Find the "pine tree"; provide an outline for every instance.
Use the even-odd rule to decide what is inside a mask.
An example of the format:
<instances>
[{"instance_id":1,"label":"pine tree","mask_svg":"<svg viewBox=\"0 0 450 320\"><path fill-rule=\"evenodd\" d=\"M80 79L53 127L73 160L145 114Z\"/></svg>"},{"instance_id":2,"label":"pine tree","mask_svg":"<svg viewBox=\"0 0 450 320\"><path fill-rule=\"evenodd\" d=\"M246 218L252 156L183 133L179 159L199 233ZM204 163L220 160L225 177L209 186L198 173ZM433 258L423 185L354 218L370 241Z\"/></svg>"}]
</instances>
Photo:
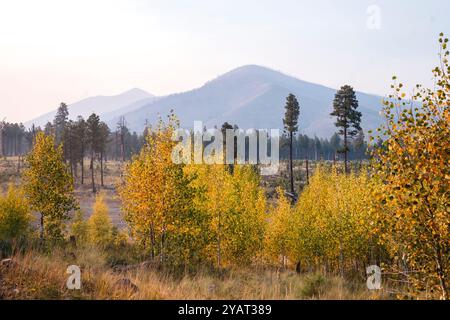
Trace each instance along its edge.
<instances>
[{"instance_id":1,"label":"pine tree","mask_svg":"<svg viewBox=\"0 0 450 320\"><path fill-rule=\"evenodd\" d=\"M293 197L295 197L294 183L293 170L293 138L294 134L298 131L298 121L300 110L299 104L296 98L293 94L289 94L289 95L286 99L285 112L285 116L283 122L285 130L289 135L289 162L290 184L290 191Z\"/></svg>"},{"instance_id":2,"label":"pine tree","mask_svg":"<svg viewBox=\"0 0 450 320\"><path fill-rule=\"evenodd\" d=\"M55 138L55 143L58 145L63 144L63 149L64 159L67 160L68 158L68 147L64 144L67 144L68 132L67 133L68 123L68 116L69 114L67 105L65 103L61 103L58 109L54 119L53 123Z\"/></svg>"},{"instance_id":3,"label":"pine tree","mask_svg":"<svg viewBox=\"0 0 450 320\"><path fill-rule=\"evenodd\" d=\"M86 153L87 143L87 125L85 121L82 116L78 116L77 120L74 124L74 128L72 129L74 138L76 139L75 144L74 156L76 163L80 163L81 173L81 184L84 184L84 158Z\"/></svg>"},{"instance_id":4,"label":"pine tree","mask_svg":"<svg viewBox=\"0 0 450 320\"><path fill-rule=\"evenodd\" d=\"M3 119L1 122L0 120L0 158L4 157L6 155L5 150L5 129L6 123Z\"/></svg>"},{"instance_id":5,"label":"pine tree","mask_svg":"<svg viewBox=\"0 0 450 320\"><path fill-rule=\"evenodd\" d=\"M52 239L62 238L62 225L64 221L68 219L68 212L78 207L77 203L73 195L73 180L64 161L62 151L62 146L55 147L55 142L53 136L45 136L43 132L39 132L36 137L36 142L31 152L26 158L27 167L23 173L23 181L25 194L31 206L32 210L40 213L41 217L40 221L41 227L40 238L48 237Z\"/></svg>"},{"instance_id":6,"label":"pine tree","mask_svg":"<svg viewBox=\"0 0 450 320\"><path fill-rule=\"evenodd\" d=\"M333 160L335 163L336 159L336 155L341 148L341 141L340 137L336 132L330 139L330 143L333 150Z\"/></svg>"},{"instance_id":7,"label":"pine tree","mask_svg":"<svg viewBox=\"0 0 450 320\"><path fill-rule=\"evenodd\" d=\"M55 130L53 124L51 122L47 122L44 128L44 131L45 135L50 136L48 135L53 135L54 137L55 133Z\"/></svg>"},{"instance_id":8,"label":"pine tree","mask_svg":"<svg viewBox=\"0 0 450 320\"><path fill-rule=\"evenodd\" d=\"M361 160L364 156L367 149L367 145L365 141L365 138L363 130L360 130L356 136L356 137L353 143L354 156L358 159Z\"/></svg>"},{"instance_id":9,"label":"pine tree","mask_svg":"<svg viewBox=\"0 0 450 320\"><path fill-rule=\"evenodd\" d=\"M91 175L92 191L94 193L96 193L95 176L95 169L94 164L95 156L98 150L99 150L101 133L100 134L101 129L99 116L94 113L89 116L86 122L87 138L87 143L89 147L91 155L90 164Z\"/></svg>"},{"instance_id":10,"label":"pine tree","mask_svg":"<svg viewBox=\"0 0 450 320\"><path fill-rule=\"evenodd\" d=\"M117 124L116 136L117 142L116 140L117 145L116 146L120 151L120 157L121 161L125 162L125 137L127 132L128 134L128 129L126 126L126 122L125 117L121 116Z\"/></svg>"},{"instance_id":11,"label":"pine tree","mask_svg":"<svg viewBox=\"0 0 450 320\"><path fill-rule=\"evenodd\" d=\"M344 162L345 172L348 173L348 159L349 145L348 140L356 135L361 129L360 125L362 113L357 111L358 105L358 101L356 98L356 94L351 86L345 85L336 93L333 104L333 112L329 115L337 117L335 124L335 126L339 128L339 134L343 136L344 140L344 144L343 149L339 151L344 154Z\"/></svg>"},{"instance_id":12,"label":"pine tree","mask_svg":"<svg viewBox=\"0 0 450 320\"><path fill-rule=\"evenodd\" d=\"M237 156L237 139L233 137L233 141L227 141L226 131L229 130L236 130L238 127L228 123L229 122L226 122L222 124L221 131L223 138L223 161L224 165L226 163L227 155L227 144L233 144L234 146L233 153L233 157L235 163ZM228 168L232 174L234 168L234 164L230 164L229 163Z\"/></svg>"},{"instance_id":13,"label":"pine tree","mask_svg":"<svg viewBox=\"0 0 450 320\"><path fill-rule=\"evenodd\" d=\"M100 155L100 163L101 183L102 188L104 185L104 168L103 164L105 159L106 147L108 143L109 140L110 130L106 123L102 122L100 122L99 135L98 148L97 148Z\"/></svg>"},{"instance_id":14,"label":"pine tree","mask_svg":"<svg viewBox=\"0 0 450 320\"><path fill-rule=\"evenodd\" d=\"M66 126L64 143L63 148L65 150L66 158L66 162L67 160L69 165L71 174L74 178L76 175L76 170L75 165L76 163L75 158L75 154L78 140L76 136L74 136L75 123L71 120L69 120Z\"/></svg>"}]
</instances>

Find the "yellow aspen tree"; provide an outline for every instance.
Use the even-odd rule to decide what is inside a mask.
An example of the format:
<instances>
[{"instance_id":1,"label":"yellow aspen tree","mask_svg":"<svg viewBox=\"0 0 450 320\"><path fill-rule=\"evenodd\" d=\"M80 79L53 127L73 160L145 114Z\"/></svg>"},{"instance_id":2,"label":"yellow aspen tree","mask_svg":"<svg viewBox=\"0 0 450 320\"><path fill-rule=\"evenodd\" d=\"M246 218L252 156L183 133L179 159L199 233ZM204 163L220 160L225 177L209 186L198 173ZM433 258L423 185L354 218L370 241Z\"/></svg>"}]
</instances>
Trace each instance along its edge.
<instances>
[{"instance_id":1,"label":"yellow aspen tree","mask_svg":"<svg viewBox=\"0 0 450 320\"><path fill-rule=\"evenodd\" d=\"M196 172L197 178L195 182L203 192L196 199L196 206L208 216L207 234L211 235L206 248L206 254L217 268L249 264L262 253L264 237L266 201L264 193L259 184L259 175L249 166L234 165L232 172L227 165L199 165Z\"/></svg>"},{"instance_id":2,"label":"yellow aspen tree","mask_svg":"<svg viewBox=\"0 0 450 320\"><path fill-rule=\"evenodd\" d=\"M104 194L98 194L96 198L93 208L92 214L87 222L88 237L89 243L102 247L104 247L110 244L113 240L113 225L109 214L109 210L104 199Z\"/></svg>"},{"instance_id":3,"label":"yellow aspen tree","mask_svg":"<svg viewBox=\"0 0 450 320\"><path fill-rule=\"evenodd\" d=\"M17 188L13 184L9 184L8 190L5 195L0 195L0 240L9 241L14 241L26 236L30 231L30 224L32 220L29 206L24 196L23 191Z\"/></svg>"},{"instance_id":4,"label":"yellow aspen tree","mask_svg":"<svg viewBox=\"0 0 450 320\"><path fill-rule=\"evenodd\" d=\"M262 189L259 184L259 176L252 167L234 164L232 173L228 165L192 165L187 168L195 174L196 178L193 182L200 191L195 198L195 206L202 212L206 213L207 221L204 232L207 236L205 248L205 255L209 261L219 268L235 265L242 265L249 264L262 253L264 237L266 208L266 200Z\"/></svg>"},{"instance_id":5,"label":"yellow aspen tree","mask_svg":"<svg viewBox=\"0 0 450 320\"><path fill-rule=\"evenodd\" d=\"M176 143L172 138L174 130L178 127L178 122L173 114L169 114L167 124L161 119L155 128L148 128L146 142L139 155L135 156L125 169L123 183L118 187L125 220L130 227L133 235L144 247L148 248L152 259L159 255L160 261L164 261L166 257L176 259L189 259L194 250L190 250L198 245L194 237L200 233L197 223L200 219L196 216L197 212L192 206L195 191L191 186L191 177L185 174L183 164L177 164L172 161L172 151ZM177 258L174 252L178 252Z\"/></svg>"},{"instance_id":6,"label":"yellow aspen tree","mask_svg":"<svg viewBox=\"0 0 450 320\"><path fill-rule=\"evenodd\" d=\"M280 257L283 268L286 268L286 259L288 255L288 249L290 248L292 239L292 213L291 202L286 197L281 187L277 188L278 201L276 205L271 209L267 224L267 228L265 234L265 249L266 253L270 259L280 263Z\"/></svg>"},{"instance_id":7,"label":"yellow aspen tree","mask_svg":"<svg viewBox=\"0 0 450 320\"><path fill-rule=\"evenodd\" d=\"M73 193L73 181L63 157L62 145L55 147L55 142L53 136L47 136L41 132L36 135L35 143L32 150L26 158L26 163L27 167L23 173L23 185L24 191L32 210L37 212L41 215L40 219L41 231L40 230L41 239L48 238L54 240L63 239L64 222L69 219L68 213L72 210L77 209L78 205Z\"/></svg>"},{"instance_id":8,"label":"yellow aspen tree","mask_svg":"<svg viewBox=\"0 0 450 320\"><path fill-rule=\"evenodd\" d=\"M202 191L195 196L194 204L201 212L205 213L207 221L204 232L207 237L205 245L205 256L219 268L223 267L223 262L224 248L226 239L224 234L226 230L225 217L229 209L230 188L231 176L228 170L228 166L215 164L213 165L191 165L186 167L186 170L195 174L196 178L193 182L197 189Z\"/></svg>"},{"instance_id":9,"label":"yellow aspen tree","mask_svg":"<svg viewBox=\"0 0 450 320\"><path fill-rule=\"evenodd\" d=\"M230 259L236 264L248 264L261 255L263 249L265 228L265 224L267 216L266 209L266 200L264 191L260 185L260 177L254 166L246 165L235 165L232 176L232 186L230 202L231 206L225 217L225 222L229 232L228 250L230 255Z\"/></svg>"},{"instance_id":10,"label":"yellow aspen tree","mask_svg":"<svg viewBox=\"0 0 450 320\"><path fill-rule=\"evenodd\" d=\"M449 246L450 242L450 184L450 73L448 39L441 34L439 40L441 47L441 65L433 70L436 85L434 89L427 89L418 85L411 99L407 100L401 83L393 83L393 92L385 102L383 111L386 119L386 125L379 128L378 140L382 142L374 152L374 178L379 181L378 188L374 188L374 211L377 216L378 223L377 227L383 241L395 261L387 267L405 275L412 284L412 295L428 294L432 296L435 292L441 299L449 299L449 286L448 282L450 254Z\"/></svg>"},{"instance_id":11,"label":"yellow aspen tree","mask_svg":"<svg viewBox=\"0 0 450 320\"><path fill-rule=\"evenodd\" d=\"M370 231L371 219L368 208L370 192L369 185L369 178L364 174L339 174L335 168L331 170L319 166L312 177L309 184L302 193L294 209L294 213L289 223L293 231L293 234L288 252L291 260L300 262L304 265L313 268L325 266L327 270L338 271L342 276L347 269L352 268L355 262L359 262L361 269L368 260L368 254L372 241Z\"/></svg>"},{"instance_id":12,"label":"yellow aspen tree","mask_svg":"<svg viewBox=\"0 0 450 320\"><path fill-rule=\"evenodd\" d=\"M86 244L88 240L88 233L89 233L87 220L85 220L83 211L79 210L77 210L71 224L70 232L71 236L74 236L76 240L77 245L82 244Z\"/></svg>"}]
</instances>

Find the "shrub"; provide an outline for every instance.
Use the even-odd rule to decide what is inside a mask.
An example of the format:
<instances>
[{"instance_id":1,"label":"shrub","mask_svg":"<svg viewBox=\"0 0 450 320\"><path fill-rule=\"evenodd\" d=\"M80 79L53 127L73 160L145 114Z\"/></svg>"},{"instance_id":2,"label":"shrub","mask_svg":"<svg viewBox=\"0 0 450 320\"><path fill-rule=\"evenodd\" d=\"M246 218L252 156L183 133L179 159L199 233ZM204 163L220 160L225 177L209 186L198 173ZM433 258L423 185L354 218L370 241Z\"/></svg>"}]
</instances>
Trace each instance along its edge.
<instances>
[{"instance_id":1,"label":"shrub","mask_svg":"<svg viewBox=\"0 0 450 320\"><path fill-rule=\"evenodd\" d=\"M329 282L322 274L317 273L306 277L304 281L304 285L301 290L301 293L302 297L307 298L317 298L324 295L324 294L329 287L330 283Z\"/></svg>"},{"instance_id":2,"label":"shrub","mask_svg":"<svg viewBox=\"0 0 450 320\"><path fill-rule=\"evenodd\" d=\"M104 200L104 196L105 195L101 194L96 197L95 203L93 207L93 212L87 223L88 225L88 234L89 242L95 245L102 246L106 246L112 242L113 238L113 225L110 218L108 208Z\"/></svg>"},{"instance_id":3,"label":"shrub","mask_svg":"<svg viewBox=\"0 0 450 320\"><path fill-rule=\"evenodd\" d=\"M74 236L76 240L77 244L84 244L88 241L89 231L89 227L87 222L84 218L84 213L80 210L78 210L75 215L73 222L71 226L71 236Z\"/></svg>"},{"instance_id":4,"label":"shrub","mask_svg":"<svg viewBox=\"0 0 450 320\"><path fill-rule=\"evenodd\" d=\"M30 224L32 217L31 217L29 205L23 195L22 191L18 189L11 184L6 194L0 197L0 240L16 240L26 236L30 230Z\"/></svg>"}]
</instances>

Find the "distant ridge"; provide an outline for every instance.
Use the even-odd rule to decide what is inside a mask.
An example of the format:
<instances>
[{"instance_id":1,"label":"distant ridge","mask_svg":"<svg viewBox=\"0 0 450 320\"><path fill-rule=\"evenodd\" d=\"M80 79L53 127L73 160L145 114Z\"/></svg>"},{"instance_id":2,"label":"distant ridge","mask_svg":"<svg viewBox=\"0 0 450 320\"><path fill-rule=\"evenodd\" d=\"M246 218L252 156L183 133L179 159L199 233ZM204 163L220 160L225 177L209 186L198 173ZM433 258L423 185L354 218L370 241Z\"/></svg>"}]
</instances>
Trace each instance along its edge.
<instances>
[{"instance_id":1,"label":"distant ridge","mask_svg":"<svg viewBox=\"0 0 450 320\"><path fill-rule=\"evenodd\" d=\"M290 93L295 94L300 102L300 132L321 137L329 137L336 131L330 114L333 100L336 90L325 86L307 82L271 69L256 65L246 65L230 71L206 83L202 87L186 92L169 95L150 102L136 109L124 114L128 124L133 131L141 132L144 128L146 122L153 124L157 121L159 115L167 115L172 108L184 127L192 127L194 120L202 120L207 127L220 126L225 120L242 128L283 128L282 119L284 115L285 98ZM381 119L379 115L382 97L358 92L357 97L360 104L359 110L363 113L362 127L366 130L373 129L379 126ZM113 125L117 122L117 118L112 118L108 124Z\"/></svg>"},{"instance_id":2,"label":"distant ridge","mask_svg":"<svg viewBox=\"0 0 450 320\"><path fill-rule=\"evenodd\" d=\"M69 104L69 112L72 120L79 115L86 117L93 112L99 114L103 121L107 122L111 129L115 128L120 117L124 116L131 131L141 133L144 129L145 124L155 124L160 116L166 116L172 108L184 128L192 128L194 121L200 120L208 127L221 126L225 121L237 125L241 128L276 128L283 129L282 119L284 115L285 98L290 93L295 94L300 104L300 111L299 132L310 136L329 137L335 132L334 121L330 115L335 89L301 80L266 67L255 65L245 65L230 71L207 82L201 87L185 92L173 94L162 97L156 97L149 93L137 88L132 89L115 96L98 96L87 98L75 103ZM382 120L379 114L381 106L382 97L360 92L356 93L359 103L359 110L363 113L362 126L365 131L375 129L380 125ZM44 126L48 121L52 121L56 112L56 109L24 124L28 127L33 123L38 126Z\"/></svg>"},{"instance_id":3,"label":"distant ridge","mask_svg":"<svg viewBox=\"0 0 450 320\"><path fill-rule=\"evenodd\" d=\"M113 118L134 110L141 106L151 102L157 98L146 91L136 88L132 89L117 95L111 96L98 96L90 97L68 105L69 109L69 117L74 120L79 114L86 118L93 112L101 116L103 120L107 121ZM46 122L52 121L56 113L56 109L32 120L26 122L25 126L29 127L33 124L37 126L45 126Z\"/></svg>"}]
</instances>

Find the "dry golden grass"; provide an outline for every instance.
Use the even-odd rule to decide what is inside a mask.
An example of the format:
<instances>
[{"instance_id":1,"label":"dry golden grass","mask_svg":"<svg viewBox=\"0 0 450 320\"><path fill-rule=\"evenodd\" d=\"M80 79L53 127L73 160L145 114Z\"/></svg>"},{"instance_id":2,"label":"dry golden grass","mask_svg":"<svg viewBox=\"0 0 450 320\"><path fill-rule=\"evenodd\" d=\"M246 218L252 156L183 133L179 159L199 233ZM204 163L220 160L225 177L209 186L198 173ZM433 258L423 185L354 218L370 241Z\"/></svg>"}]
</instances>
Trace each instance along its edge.
<instances>
[{"instance_id":1,"label":"dry golden grass","mask_svg":"<svg viewBox=\"0 0 450 320\"><path fill-rule=\"evenodd\" d=\"M383 299L389 297L380 292L374 293L364 288L364 283L352 285L337 277L316 274L298 275L293 272L278 272L271 270L250 270L228 271L223 275L201 272L195 275L175 276L148 266L140 266L127 271L115 271L106 264L106 255L94 249L90 249L68 254L58 250L49 255L32 252L14 256L12 265L0 267L0 298L7 299L123 299L149 300L158 299L192 299L196 300L209 299L265 300L327 299L339 300L356 299ZM71 263L80 266L82 271L82 290L67 290L66 285L67 278L66 269Z\"/></svg>"}]
</instances>

